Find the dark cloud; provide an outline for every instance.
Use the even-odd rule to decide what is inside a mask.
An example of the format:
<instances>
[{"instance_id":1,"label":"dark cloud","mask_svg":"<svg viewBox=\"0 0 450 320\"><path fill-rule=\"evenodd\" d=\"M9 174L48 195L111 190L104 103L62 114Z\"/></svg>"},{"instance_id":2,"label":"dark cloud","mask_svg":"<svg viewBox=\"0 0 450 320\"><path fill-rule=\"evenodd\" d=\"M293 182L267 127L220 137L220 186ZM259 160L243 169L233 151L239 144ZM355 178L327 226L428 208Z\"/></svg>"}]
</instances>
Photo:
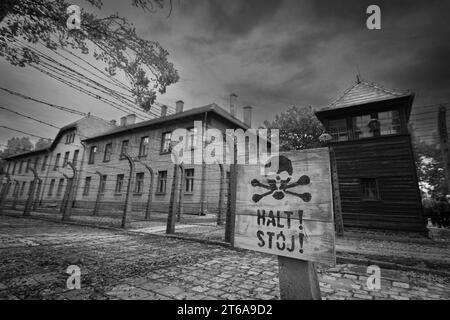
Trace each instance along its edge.
<instances>
[{"instance_id":1,"label":"dark cloud","mask_svg":"<svg viewBox=\"0 0 450 320\"><path fill-rule=\"evenodd\" d=\"M178 69L181 77L180 82L168 88L167 94L160 98L160 102L172 104L181 97L186 103L187 108L214 102L226 107L228 103L228 95L232 92L238 93L240 106L251 104L257 110L254 117L257 125L293 104L319 106L326 105L353 84L358 68L364 78L397 89L410 89L416 92L416 105L437 103L450 100L450 24L448 20L450 0L376 0L287 0L283 1L241 0L181 0L174 2L174 11L170 17L166 18L166 12L159 14L148 14L130 6L128 1L105 2L105 10L119 12L134 22L140 35L159 42L170 52L170 58ZM382 29L371 31L366 28L366 8L374 3L381 7ZM59 91L61 102L65 101L68 92ZM11 68L0 70L9 79L8 73ZM19 79L16 83L17 88L25 87ZM33 86L44 84L34 78ZM61 125L66 123L61 118Z\"/></svg>"}]
</instances>

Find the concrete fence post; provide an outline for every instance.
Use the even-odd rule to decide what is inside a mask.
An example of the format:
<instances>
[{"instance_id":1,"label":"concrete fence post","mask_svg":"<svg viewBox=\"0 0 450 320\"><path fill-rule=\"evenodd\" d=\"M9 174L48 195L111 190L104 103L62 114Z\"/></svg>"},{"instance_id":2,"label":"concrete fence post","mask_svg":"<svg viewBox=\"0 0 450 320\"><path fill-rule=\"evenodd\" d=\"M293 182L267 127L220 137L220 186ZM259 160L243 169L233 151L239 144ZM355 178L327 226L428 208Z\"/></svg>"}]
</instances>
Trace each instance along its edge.
<instances>
[{"instance_id":1,"label":"concrete fence post","mask_svg":"<svg viewBox=\"0 0 450 320\"><path fill-rule=\"evenodd\" d=\"M6 182L3 188L2 189L0 199L0 215L4 214L3 213L4 206L5 208L7 195L9 192L11 181L10 175L7 173L5 174L6 180Z\"/></svg>"},{"instance_id":2,"label":"concrete fence post","mask_svg":"<svg viewBox=\"0 0 450 320\"><path fill-rule=\"evenodd\" d=\"M229 242L234 247L235 216L236 200L237 176L237 151L236 140L234 137L232 151L234 156L233 157L232 163L230 163L230 176L228 190L227 212L226 214L225 237L225 242Z\"/></svg>"},{"instance_id":3,"label":"concrete fence post","mask_svg":"<svg viewBox=\"0 0 450 320\"><path fill-rule=\"evenodd\" d=\"M180 178L180 188L178 204L177 218L177 222L179 222L181 221L181 217L183 213L184 207L184 200L185 180L185 172L183 164L180 164L179 167L181 173Z\"/></svg>"},{"instance_id":4,"label":"concrete fence post","mask_svg":"<svg viewBox=\"0 0 450 320\"><path fill-rule=\"evenodd\" d=\"M98 171L94 172L99 176L99 182L96 199L93 212L93 216L98 216L98 213L100 204L102 184L102 173Z\"/></svg>"},{"instance_id":5,"label":"concrete fence post","mask_svg":"<svg viewBox=\"0 0 450 320\"><path fill-rule=\"evenodd\" d=\"M219 188L219 197L218 204L217 221L217 225L222 225L223 223L222 210L224 202L224 188L225 172L223 164L219 164L220 173Z\"/></svg>"},{"instance_id":6,"label":"concrete fence post","mask_svg":"<svg viewBox=\"0 0 450 320\"><path fill-rule=\"evenodd\" d=\"M38 184L36 192L36 195L33 203L33 207L32 210L35 211L37 210L39 205L40 197L42 186L43 180L40 178L38 178Z\"/></svg>"},{"instance_id":7,"label":"concrete fence post","mask_svg":"<svg viewBox=\"0 0 450 320\"><path fill-rule=\"evenodd\" d=\"M15 185L14 190L12 206L12 210L16 210L17 203L19 195L20 189L20 184L18 180L13 180L15 181Z\"/></svg>"},{"instance_id":8,"label":"concrete fence post","mask_svg":"<svg viewBox=\"0 0 450 320\"><path fill-rule=\"evenodd\" d=\"M153 197L154 179L154 173L152 168L147 164L138 159L137 162L141 163L149 172L150 176L150 182L149 187L148 196L145 214L145 220L149 220L151 218L152 208Z\"/></svg>"},{"instance_id":9,"label":"concrete fence post","mask_svg":"<svg viewBox=\"0 0 450 320\"><path fill-rule=\"evenodd\" d=\"M132 211L132 204L130 200L131 194L131 189L133 185L135 166L133 159L126 153L123 153L124 157L128 160L130 167L129 177L128 182L126 196L125 200L123 213L121 225L122 228L126 228L128 223L127 218L128 213Z\"/></svg>"},{"instance_id":10,"label":"concrete fence post","mask_svg":"<svg viewBox=\"0 0 450 320\"><path fill-rule=\"evenodd\" d=\"M65 175L66 179L67 179L68 183L67 182L65 201L63 204L62 216L62 220L65 221L69 220L71 215L73 205L73 201L75 192L74 187L75 186L74 182L76 181L77 177L77 173L76 169L72 163L67 161L67 165L72 169L73 175L71 178Z\"/></svg>"},{"instance_id":11,"label":"concrete fence post","mask_svg":"<svg viewBox=\"0 0 450 320\"><path fill-rule=\"evenodd\" d=\"M25 207L23 212L23 216L25 217L29 217L31 214L31 210L34 198L35 198L35 191L37 183L39 179L39 178L35 169L31 167L27 168L33 173L34 177L34 178L30 185L30 188L27 201L26 202Z\"/></svg>"},{"instance_id":12,"label":"concrete fence post","mask_svg":"<svg viewBox=\"0 0 450 320\"><path fill-rule=\"evenodd\" d=\"M175 211L176 193L176 189L178 182L178 165L176 164L174 165L173 174L172 185L171 190L169 207L168 214L166 230L166 234L173 234L175 231Z\"/></svg>"}]
</instances>

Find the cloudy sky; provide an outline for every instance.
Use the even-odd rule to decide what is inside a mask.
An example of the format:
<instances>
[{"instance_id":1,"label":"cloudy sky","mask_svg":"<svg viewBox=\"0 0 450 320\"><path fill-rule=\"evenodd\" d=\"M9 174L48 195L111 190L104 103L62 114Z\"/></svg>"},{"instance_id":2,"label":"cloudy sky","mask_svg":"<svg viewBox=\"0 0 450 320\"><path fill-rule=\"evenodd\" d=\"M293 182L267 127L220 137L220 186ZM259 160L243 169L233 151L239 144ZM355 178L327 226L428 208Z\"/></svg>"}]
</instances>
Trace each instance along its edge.
<instances>
[{"instance_id":1,"label":"cloudy sky","mask_svg":"<svg viewBox=\"0 0 450 320\"><path fill-rule=\"evenodd\" d=\"M167 18L167 11L147 13L130 5L131 1L105 1L100 14L118 13L133 21L140 36L157 41L170 53L169 59L179 71L180 81L169 88L166 94L157 100L173 106L178 99L184 100L186 109L214 102L227 108L229 93L236 92L240 106L254 105L254 127L292 105L310 105L317 107L326 105L354 83L358 67L363 78L399 90L411 90L416 93L415 108L424 105L450 102L450 25L448 21L450 2L443 0L412 1L316 0L269 1L251 0L175 0L172 14ZM41 99L91 112L106 119L119 118L122 113L83 95L34 70L14 67L0 58L0 85ZM66 113L48 111L50 110L0 92L0 104L40 117L61 126L78 118ZM12 114L1 113L0 124L13 124L17 128L40 135L51 137L56 134L56 129L40 127L26 119L19 119ZM381 7L381 30L367 30L366 25L366 8L374 3ZM0 143L17 134L0 129ZM74 1L87 10L93 10L85 1Z\"/></svg>"}]
</instances>

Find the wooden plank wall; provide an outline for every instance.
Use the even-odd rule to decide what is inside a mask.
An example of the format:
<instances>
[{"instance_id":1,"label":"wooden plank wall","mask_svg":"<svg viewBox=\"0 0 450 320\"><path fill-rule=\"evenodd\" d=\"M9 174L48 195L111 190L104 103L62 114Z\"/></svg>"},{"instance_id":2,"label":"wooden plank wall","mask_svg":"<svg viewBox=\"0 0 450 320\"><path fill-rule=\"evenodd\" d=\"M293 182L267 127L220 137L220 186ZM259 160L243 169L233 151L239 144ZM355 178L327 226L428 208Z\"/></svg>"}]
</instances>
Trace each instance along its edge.
<instances>
[{"instance_id":1,"label":"wooden plank wall","mask_svg":"<svg viewBox=\"0 0 450 320\"><path fill-rule=\"evenodd\" d=\"M412 154L409 134L385 137L352 141L341 143L332 144L335 151L337 164L343 214L344 225L350 227L357 227L417 231L424 231L425 223L422 217L421 202ZM380 201L364 201L361 196L360 178L377 178L379 182Z\"/></svg>"}]
</instances>

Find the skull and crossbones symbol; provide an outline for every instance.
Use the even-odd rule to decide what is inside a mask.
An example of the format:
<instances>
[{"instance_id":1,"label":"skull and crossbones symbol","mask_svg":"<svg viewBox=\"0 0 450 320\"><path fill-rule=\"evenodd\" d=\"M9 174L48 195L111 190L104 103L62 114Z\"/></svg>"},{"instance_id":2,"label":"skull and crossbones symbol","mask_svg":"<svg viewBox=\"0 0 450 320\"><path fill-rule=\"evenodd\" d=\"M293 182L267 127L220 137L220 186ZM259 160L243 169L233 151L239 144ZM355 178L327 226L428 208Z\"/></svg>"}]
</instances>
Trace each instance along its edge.
<instances>
[{"instance_id":1,"label":"skull and crossbones symbol","mask_svg":"<svg viewBox=\"0 0 450 320\"><path fill-rule=\"evenodd\" d=\"M286 194L292 195L300 198L307 203L311 200L311 193L298 193L288 190L286 190L297 186L308 185L310 182L310 178L303 174L296 182L290 183L292 178L293 170L292 162L286 156L278 156L278 168L277 172L270 172L270 168L274 157L270 158L265 167L265 177L267 180L267 184L263 184L258 180L254 178L251 182L252 187L260 187L269 190L262 194L254 194L251 199L256 203L266 196L271 195L274 199L279 200L283 199Z\"/></svg>"}]
</instances>

